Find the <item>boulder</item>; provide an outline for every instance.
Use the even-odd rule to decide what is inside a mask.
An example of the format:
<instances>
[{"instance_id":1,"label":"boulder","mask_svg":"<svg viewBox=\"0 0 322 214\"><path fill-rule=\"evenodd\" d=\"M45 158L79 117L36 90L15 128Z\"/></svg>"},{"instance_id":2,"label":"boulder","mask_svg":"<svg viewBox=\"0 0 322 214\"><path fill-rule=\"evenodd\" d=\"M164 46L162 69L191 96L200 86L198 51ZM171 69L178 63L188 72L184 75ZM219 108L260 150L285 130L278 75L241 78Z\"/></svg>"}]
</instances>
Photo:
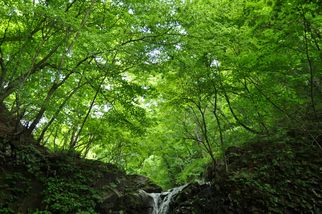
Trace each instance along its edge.
<instances>
[{"instance_id":1,"label":"boulder","mask_svg":"<svg viewBox=\"0 0 322 214\"><path fill-rule=\"evenodd\" d=\"M162 188L154 183L148 178L144 176L140 175L136 175L135 174L131 175L128 175L127 178L129 180L129 184L137 189L141 189L148 193L158 193L162 192Z\"/></svg>"}]
</instances>

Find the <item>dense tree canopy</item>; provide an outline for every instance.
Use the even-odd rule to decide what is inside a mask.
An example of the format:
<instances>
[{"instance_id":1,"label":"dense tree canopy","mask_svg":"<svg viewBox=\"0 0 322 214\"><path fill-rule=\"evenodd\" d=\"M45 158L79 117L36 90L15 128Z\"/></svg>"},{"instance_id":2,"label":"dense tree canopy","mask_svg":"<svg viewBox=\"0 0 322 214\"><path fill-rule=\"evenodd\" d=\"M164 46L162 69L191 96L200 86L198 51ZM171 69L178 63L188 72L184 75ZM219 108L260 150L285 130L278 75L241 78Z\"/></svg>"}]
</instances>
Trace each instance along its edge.
<instances>
[{"instance_id":1,"label":"dense tree canopy","mask_svg":"<svg viewBox=\"0 0 322 214\"><path fill-rule=\"evenodd\" d=\"M54 150L66 150L80 153L84 157L99 159L116 164L130 172L146 174L165 187L190 180L197 179L209 161L216 163L219 157L225 157L225 149L233 145L239 145L256 136L272 136L277 133L282 135L291 130L305 133L314 144L320 133L322 105L322 9L320 1L288 0L238 0L234 1L222 0L189 1L165 0L138 1L132 0L89 0L85 1L35 0L0 1L0 102L18 119L15 134L33 133L38 142ZM27 128L22 129L20 123Z\"/></svg>"}]
</instances>

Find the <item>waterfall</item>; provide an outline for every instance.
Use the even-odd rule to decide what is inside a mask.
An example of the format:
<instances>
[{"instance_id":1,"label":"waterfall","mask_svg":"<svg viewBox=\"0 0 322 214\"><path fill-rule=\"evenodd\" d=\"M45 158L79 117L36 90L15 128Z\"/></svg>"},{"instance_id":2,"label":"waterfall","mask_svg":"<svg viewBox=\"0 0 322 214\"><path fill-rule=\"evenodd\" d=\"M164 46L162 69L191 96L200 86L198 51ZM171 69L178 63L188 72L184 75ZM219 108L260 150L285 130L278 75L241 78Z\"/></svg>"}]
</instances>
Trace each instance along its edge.
<instances>
[{"instance_id":1,"label":"waterfall","mask_svg":"<svg viewBox=\"0 0 322 214\"><path fill-rule=\"evenodd\" d=\"M185 185L173 188L166 192L158 193L151 193L147 194L150 195L153 199L153 209L152 214L167 214L168 212L169 206L174 196L175 196L180 192L186 187L189 185L187 184L185 184Z\"/></svg>"}]
</instances>

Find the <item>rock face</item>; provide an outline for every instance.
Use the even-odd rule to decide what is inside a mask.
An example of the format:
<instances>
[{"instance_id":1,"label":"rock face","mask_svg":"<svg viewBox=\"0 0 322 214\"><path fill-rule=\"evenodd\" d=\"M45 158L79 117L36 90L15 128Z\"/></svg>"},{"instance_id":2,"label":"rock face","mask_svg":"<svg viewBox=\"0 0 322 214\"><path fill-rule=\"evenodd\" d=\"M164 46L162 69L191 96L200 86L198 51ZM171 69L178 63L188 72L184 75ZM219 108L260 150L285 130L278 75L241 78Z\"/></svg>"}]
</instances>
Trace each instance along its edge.
<instances>
[{"instance_id":1,"label":"rock face","mask_svg":"<svg viewBox=\"0 0 322 214\"><path fill-rule=\"evenodd\" d=\"M133 192L125 195L119 198L118 202L117 200L114 206L123 211L126 213L130 213L137 214L135 213L149 214L151 213L153 208L152 201L153 199L143 190L138 190L140 191ZM106 213L106 210L104 210L103 213Z\"/></svg>"},{"instance_id":2,"label":"rock face","mask_svg":"<svg viewBox=\"0 0 322 214\"><path fill-rule=\"evenodd\" d=\"M141 189L148 193L157 192L161 192L162 190L163 189L159 186L155 184L148 178L144 176L140 175L127 175L127 177L131 184L131 186L138 188L136 189Z\"/></svg>"}]
</instances>

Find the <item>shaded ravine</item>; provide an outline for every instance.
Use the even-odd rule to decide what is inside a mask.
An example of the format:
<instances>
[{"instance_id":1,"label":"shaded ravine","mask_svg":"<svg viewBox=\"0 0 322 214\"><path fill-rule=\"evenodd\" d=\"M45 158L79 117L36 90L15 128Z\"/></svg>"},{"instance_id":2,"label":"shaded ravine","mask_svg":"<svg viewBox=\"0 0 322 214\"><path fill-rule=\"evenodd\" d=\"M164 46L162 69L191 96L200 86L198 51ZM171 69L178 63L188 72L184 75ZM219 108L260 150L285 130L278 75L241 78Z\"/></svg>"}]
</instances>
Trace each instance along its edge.
<instances>
[{"instance_id":1,"label":"shaded ravine","mask_svg":"<svg viewBox=\"0 0 322 214\"><path fill-rule=\"evenodd\" d=\"M166 192L156 193L148 193L149 196L153 198L152 205L153 209L151 213L152 214L166 214L168 213L170 204L175 196L179 193L190 184L186 184L181 186L173 188Z\"/></svg>"}]
</instances>

